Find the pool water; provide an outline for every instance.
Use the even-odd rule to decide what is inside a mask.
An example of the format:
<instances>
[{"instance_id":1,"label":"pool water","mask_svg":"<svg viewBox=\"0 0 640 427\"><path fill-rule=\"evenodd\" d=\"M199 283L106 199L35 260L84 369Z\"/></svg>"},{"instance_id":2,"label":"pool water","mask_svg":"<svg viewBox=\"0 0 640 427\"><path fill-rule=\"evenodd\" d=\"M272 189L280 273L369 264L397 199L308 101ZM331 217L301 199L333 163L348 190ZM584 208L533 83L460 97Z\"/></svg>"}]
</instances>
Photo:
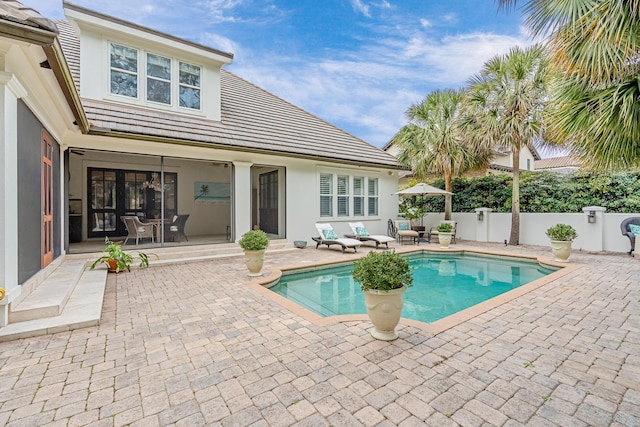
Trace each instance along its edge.
<instances>
[{"instance_id":1,"label":"pool water","mask_svg":"<svg viewBox=\"0 0 640 427\"><path fill-rule=\"evenodd\" d=\"M552 273L556 269L544 267L534 261L523 261L510 258L485 257L466 254L461 255L429 254L410 255L410 264L413 269L414 284L404 294L404 305L401 317L429 323L470 307ZM328 316L348 314L366 314L364 295L358 282L354 281L351 275L352 265L331 267L310 271L286 274L270 289L275 292L322 316Z\"/></svg>"}]
</instances>

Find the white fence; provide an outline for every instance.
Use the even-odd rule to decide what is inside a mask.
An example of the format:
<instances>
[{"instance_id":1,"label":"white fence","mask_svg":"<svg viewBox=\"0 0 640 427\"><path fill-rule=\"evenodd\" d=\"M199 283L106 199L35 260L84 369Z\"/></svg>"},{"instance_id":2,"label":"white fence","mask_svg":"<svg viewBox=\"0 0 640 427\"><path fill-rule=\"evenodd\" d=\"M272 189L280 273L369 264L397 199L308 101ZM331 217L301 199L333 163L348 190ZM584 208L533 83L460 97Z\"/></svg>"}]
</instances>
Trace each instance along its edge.
<instances>
[{"instance_id":1,"label":"white fence","mask_svg":"<svg viewBox=\"0 0 640 427\"><path fill-rule=\"evenodd\" d=\"M546 230L553 225L560 223L568 224L576 229L578 236L573 245L574 250L628 252L631 248L629 239L621 234L620 223L625 219L631 217L640 217L640 213L606 213L604 207L585 207L583 213L520 213L520 244L545 246L550 244L545 234ZM451 218L457 222L456 236L462 240L470 240L482 242L508 242L511 228L511 213L496 213L486 208L479 208L476 213L453 213ZM428 231L430 227L438 225L445 215L441 213L429 213L424 217L423 222ZM479 218L478 212L482 212L482 219Z\"/></svg>"}]
</instances>

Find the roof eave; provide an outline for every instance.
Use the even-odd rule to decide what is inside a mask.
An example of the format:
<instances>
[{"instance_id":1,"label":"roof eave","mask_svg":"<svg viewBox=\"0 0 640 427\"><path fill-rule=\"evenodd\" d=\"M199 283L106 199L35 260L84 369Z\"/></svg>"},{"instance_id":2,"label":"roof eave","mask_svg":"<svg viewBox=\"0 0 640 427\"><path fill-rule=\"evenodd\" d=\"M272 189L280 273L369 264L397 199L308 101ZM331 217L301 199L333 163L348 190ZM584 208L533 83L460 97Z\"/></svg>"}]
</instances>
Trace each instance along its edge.
<instances>
[{"instance_id":1,"label":"roof eave","mask_svg":"<svg viewBox=\"0 0 640 427\"><path fill-rule=\"evenodd\" d=\"M88 134L90 135L130 139L134 140L165 143L188 146L207 148L216 148L221 150L280 156L301 159L320 161L324 161L362 167L372 167L399 170L404 169L399 165L392 165L380 163L352 160L323 156L302 154L270 149L271 150L263 150L252 148L242 147L216 143L202 142L175 138L163 137L131 133L96 127L89 128Z\"/></svg>"}]
</instances>

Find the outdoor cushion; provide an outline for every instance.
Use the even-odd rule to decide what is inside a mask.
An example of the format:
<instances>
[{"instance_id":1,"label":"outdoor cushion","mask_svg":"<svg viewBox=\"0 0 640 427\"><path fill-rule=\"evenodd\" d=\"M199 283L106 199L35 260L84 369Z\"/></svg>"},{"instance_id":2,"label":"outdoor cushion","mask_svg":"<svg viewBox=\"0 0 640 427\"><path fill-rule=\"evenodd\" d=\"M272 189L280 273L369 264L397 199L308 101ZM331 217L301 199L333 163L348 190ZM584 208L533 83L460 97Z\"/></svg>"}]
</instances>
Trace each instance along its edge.
<instances>
[{"instance_id":1,"label":"outdoor cushion","mask_svg":"<svg viewBox=\"0 0 640 427\"><path fill-rule=\"evenodd\" d=\"M334 230L330 229L324 229L322 230L324 237L324 239L329 240L334 240L338 239L338 237Z\"/></svg>"},{"instance_id":2,"label":"outdoor cushion","mask_svg":"<svg viewBox=\"0 0 640 427\"><path fill-rule=\"evenodd\" d=\"M640 235L640 226L638 225L633 224L629 224L629 228L631 232L635 235Z\"/></svg>"},{"instance_id":3,"label":"outdoor cushion","mask_svg":"<svg viewBox=\"0 0 640 427\"><path fill-rule=\"evenodd\" d=\"M356 232L358 236L365 237L370 236L370 235L366 229L365 227L356 227Z\"/></svg>"},{"instance_id":4,"label":"outdoor cushion","mask_svg":"<svg viewBox=\"0 0 640 427\"><path fill-rule=\"evenodd\" d=\"M401 222L399 223L398 224L398 229L404 231L409 230L409 224L405 222Z\"/></svg>"}]
</instances>

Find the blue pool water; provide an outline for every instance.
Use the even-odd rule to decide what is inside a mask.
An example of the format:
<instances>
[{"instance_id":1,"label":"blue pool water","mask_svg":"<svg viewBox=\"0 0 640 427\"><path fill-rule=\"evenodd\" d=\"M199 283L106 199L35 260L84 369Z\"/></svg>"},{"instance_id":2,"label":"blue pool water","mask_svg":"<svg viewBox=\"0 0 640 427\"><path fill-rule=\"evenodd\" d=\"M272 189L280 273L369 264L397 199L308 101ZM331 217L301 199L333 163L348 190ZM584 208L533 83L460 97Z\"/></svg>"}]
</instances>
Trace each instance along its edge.
<instances>
[{"instance_id":1,"label":"blue pool water","mask_svg":"<svg viewBox=\"0 0 640 427\"><path fill-rule=\"evenodd\" d=\"M410 255L410 264L413 269L414 284L405 292L402 317L424 322L433 322L552 273L555 269L544 267L537 263L506 258L487 257L470 255L426 254ZM363 293L358 282L354 281L351 275L353 265L346 265L296 273L284 274L280 280L271 290L323 316L329 316L345 314L366 314Z\"/></svg>"}]
</instances>

